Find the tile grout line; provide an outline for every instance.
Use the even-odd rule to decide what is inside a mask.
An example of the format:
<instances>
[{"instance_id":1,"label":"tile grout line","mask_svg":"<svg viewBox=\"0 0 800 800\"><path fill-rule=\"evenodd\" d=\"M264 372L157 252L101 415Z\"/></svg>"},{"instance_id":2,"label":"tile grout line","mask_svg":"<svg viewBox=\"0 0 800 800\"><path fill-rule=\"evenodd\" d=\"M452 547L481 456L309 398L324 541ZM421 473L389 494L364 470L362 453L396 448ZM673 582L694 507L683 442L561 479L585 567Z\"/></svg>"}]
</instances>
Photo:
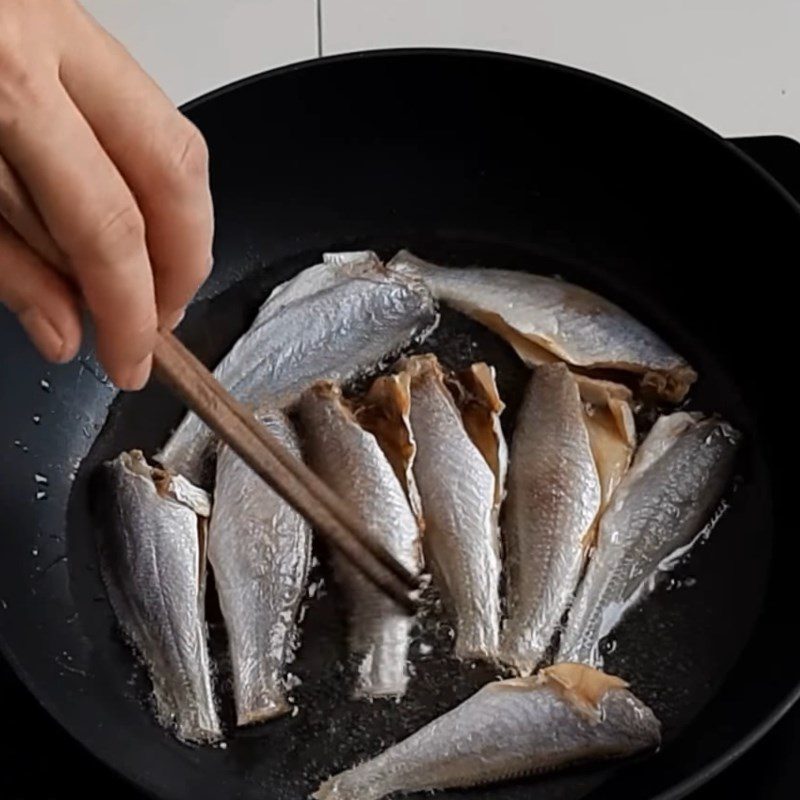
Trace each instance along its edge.
<instances>
[{"instance_id":1,"label":"tile grout line","mask_svg":"<svg viewBox=\"0 0 800 800\"><path fill-rule=\"evenodd\" d=\"M316 26L317 48L317 56L322 58L323 52L323 35L322 0L316 0Z\"/></svg>"}]
</instances>

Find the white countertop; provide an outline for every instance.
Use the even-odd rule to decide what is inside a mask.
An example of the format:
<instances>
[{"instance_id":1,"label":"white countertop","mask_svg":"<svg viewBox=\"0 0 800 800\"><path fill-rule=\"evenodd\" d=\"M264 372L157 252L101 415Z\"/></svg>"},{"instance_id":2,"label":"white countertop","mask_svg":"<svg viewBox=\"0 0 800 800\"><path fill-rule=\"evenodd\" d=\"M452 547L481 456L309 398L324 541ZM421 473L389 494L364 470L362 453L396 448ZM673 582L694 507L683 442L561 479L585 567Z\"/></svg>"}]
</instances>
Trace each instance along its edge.
<instances>
[{"instance_id":1,"label":"white countertop","mask_svg":"<svg viewBox=\"0 0 800 800\"><path fill-rule=\"evenodd\" d=\"M674 105L725 135L781 133L800 139L800 0L537 0L89 0L84 4L122 41L178 103L241 77L274 66L326 54L381 47L428 45L473 47L526 54L580 67L631 85Z\"/></svg>"}]
</instances>

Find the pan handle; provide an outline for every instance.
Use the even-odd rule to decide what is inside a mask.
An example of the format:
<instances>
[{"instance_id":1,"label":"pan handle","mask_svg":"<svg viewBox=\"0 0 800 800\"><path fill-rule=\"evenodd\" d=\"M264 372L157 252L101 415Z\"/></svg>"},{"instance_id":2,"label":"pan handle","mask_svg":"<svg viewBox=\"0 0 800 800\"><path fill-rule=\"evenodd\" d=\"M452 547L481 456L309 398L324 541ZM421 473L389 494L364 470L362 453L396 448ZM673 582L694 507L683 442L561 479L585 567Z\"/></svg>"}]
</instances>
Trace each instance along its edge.
<instances>
[{"instance_id":1,"label":"pan handle","mask_svg":"<svg viewBox=\"0 0 800 800\"><path fill-rule=\"evenodd\" d=\"M764 169L788 191L796 201L800 203L800 143L790 137L779 135L766 135L747 137L734 137L727 139L731 144L748 156Z\"/></svg>"}]
</instances>

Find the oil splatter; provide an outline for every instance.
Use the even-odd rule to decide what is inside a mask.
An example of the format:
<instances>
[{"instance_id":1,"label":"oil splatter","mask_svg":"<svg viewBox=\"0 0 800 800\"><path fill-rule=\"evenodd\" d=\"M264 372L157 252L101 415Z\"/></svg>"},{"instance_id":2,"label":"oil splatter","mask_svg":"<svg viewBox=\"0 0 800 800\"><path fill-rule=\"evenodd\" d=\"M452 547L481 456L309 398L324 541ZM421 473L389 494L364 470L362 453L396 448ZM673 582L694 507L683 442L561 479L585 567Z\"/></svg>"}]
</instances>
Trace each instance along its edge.
<instances>
[{"instance_id":1,"label":"oil splatter","mask_svg":"<svg viewBox=\"0 0 800 800\"><path fill-rule=\"evenodd\" d=\"M40 572L39 576L41 577L45 575L52 569L58 565L64 563L66 563L68 559L68 555L61 555L57 557Z\"/></svg>"},{"instance_id":2,"label":"oil splatter","mask_svg":"<svg viewBox=\"0 0 800 800\"><path fill-rule=\"evenodd\" d=\"M600 642L599 649L600 655L604 657L615 652L617 648L617 640L612 636L608 636Z\"/></svg>"},{"instance_id":3,"label":"oil splatter","mask_svg":"<svg viewBox=\"0 0 800 800\"><path fill-rule=\"evenodd\" d=\"M56 664L63 669L69 672L85 678L89 676L85 671L74 666L70 662L72 661L72 657L64 653L64 655L60 656L55 659Z\"/></svg>"},{"instance_id":4,"label":"oil splatter","mask_svg":"<svg viewBox=\"0 0 800 800\"><path fill-rule=\"evenodd\" d=\"M284 683L287 690L291 690L301 685L302 685L302 680L299 676L292 674L294 673L288 672L284 680Z\"/></svg>"},{"instance_id":5,"label":"oil splatter","mask_svg":"<svg viewBox=\"0 0 800 800\"><path fill-rule=\"evenodd\" d=\"M41 388L45 391L47 392L51 392L52 390L50 382L46 379L41 379L40 384Z\"/></svg>"}]
</instances>

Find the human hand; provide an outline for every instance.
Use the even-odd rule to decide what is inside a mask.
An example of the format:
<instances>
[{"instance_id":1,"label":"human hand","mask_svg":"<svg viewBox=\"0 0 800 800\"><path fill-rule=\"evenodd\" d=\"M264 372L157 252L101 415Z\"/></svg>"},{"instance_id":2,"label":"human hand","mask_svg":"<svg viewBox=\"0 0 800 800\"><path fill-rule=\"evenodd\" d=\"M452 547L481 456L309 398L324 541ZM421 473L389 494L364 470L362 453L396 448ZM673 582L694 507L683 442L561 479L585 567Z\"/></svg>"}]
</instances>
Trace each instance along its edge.
<instances>
[{"instance_id":1,"label":"human hand","mask_svg":"<svg viewBox=\"0 0 800 800\"><path fill-rule=\"evenodd\" d=\"M16 314L36 347L46 359L62 363L74 357L80 344L82 305L89 310L96 332L98 355L111 379L122 389L140 389L149 377L157 327L174 328L183 310L210 271L213 218L205 143L198 130L176 108L122 47L73 0L0 0L0 302Z\"/></svg>"}]
</instances>

